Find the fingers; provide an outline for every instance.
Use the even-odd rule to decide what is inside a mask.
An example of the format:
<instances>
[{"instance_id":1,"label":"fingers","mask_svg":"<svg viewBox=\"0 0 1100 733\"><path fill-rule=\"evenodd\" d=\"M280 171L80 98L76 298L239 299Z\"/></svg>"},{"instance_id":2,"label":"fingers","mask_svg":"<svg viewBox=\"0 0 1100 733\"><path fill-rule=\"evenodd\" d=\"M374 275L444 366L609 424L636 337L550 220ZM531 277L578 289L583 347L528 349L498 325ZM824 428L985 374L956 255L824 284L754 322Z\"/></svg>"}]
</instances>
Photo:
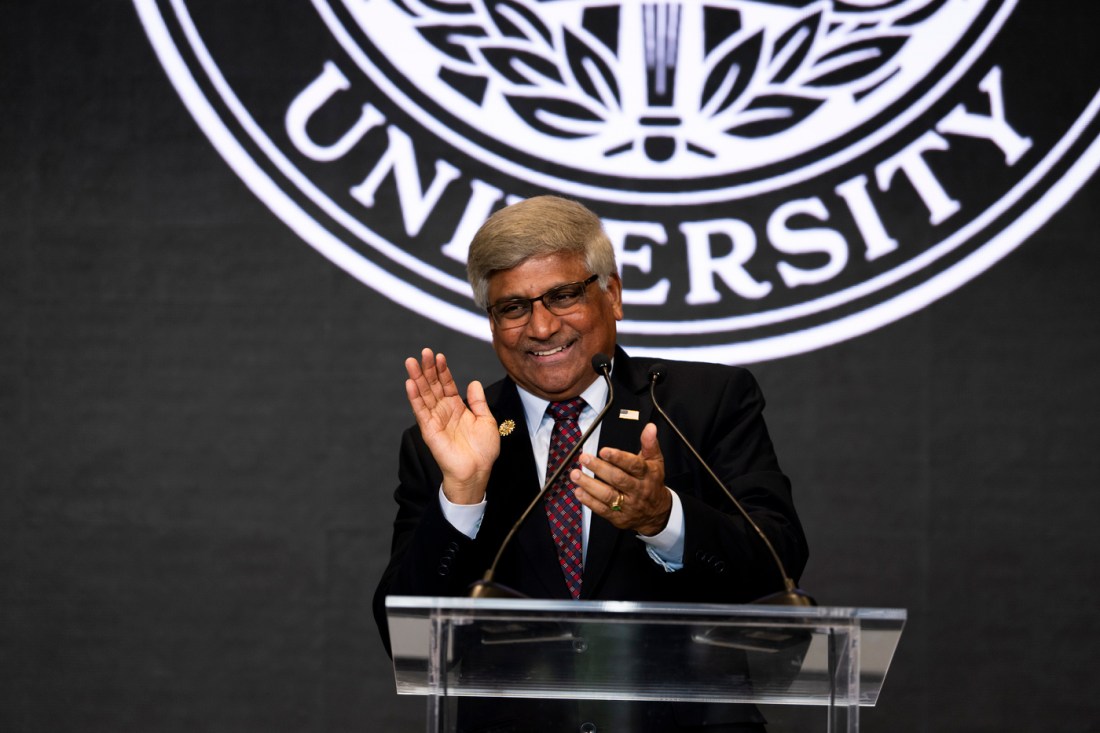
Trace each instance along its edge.
<instances>
[{"instance_id":1,"label":"fingers","mask_svg":"<svg viewBox=\"0 0 1100 733\"><path fill-rule=\"evenodd\" d=\"M644 476L644 467L640 469L636 466L634 461L623 461L617 464L585 453L581 454L580 461L582 466L590 471L598 480L612 489L612 498L620 488L625 491L630 491L634 489L634 484ZM636 471L624 470L621 463L630 463ZM623 454L636 459L637 455ZM624 456L607 456L620 459ZM585 474L585 478L590 478Z\"/></svg>"},{"instance_id":2,"label":"fingers","mask_svg":"<svg viewBox=\"0 0 1100 733\"><path fill-rule=\"evenodd\" d=\"M468 385L467 392L467 402L470 409L476 417L493 417L486 400L483 387L480 382L475 380Z\"/></svg>"},{"instance_id":3,"label":"fingers","mask_svg":"<svg viewBox=\"0 0 1100 733\"><path fill-rule=\"evenodd\" d=\"M609 485L578 470L574 470L570 475L570 479L576 487L574 494L579 501L595 513L608 519L612 519L612 514L617 512L611 508L621 493Z\"/></svg>"},{"instance_id":4,"label":"fingers","mask_svg":"<svg viewBox=\"0 0 1100 733\"><path fill-rule=\"evenodd\" d=\"M421 430L427 432L432 425L437 429L448 422L449 416L444 404L436 399L430 390L421 386L421 380L410 378L405 381L406 395L416 421Z\"/></svg>"},{"instance_id":5,"label":"fingers","mask_svg":"<svg viewBox=\"0 0 1100 733\"><path fill-rule=\"evenodd\" d=\"M423 348L419 361L414 357L409 357L404 361L409 380L415 387L415 391L425 408L431 409L440 401L447 397L459 395L458 389L444 354L435 354L430 348ZM406 390L411 403L414 399L413 392L407 381Z\"/></svg>"},{"instance_id":6,"label":"fingers","mask_svg":"<svg viewBox=\"0 0 1100 733\"><path fill-rule=\"evenodd\" d=\"M423 381L418 383L422 390L430 391L435 400L441 400L445 395L445 390L442 382L441 371L447 371L446 362L442 354L436 355L428 348L424 348L421 353L421 360L420 365L423 376Z\"/></svg>"},{"instance_id":7,"label":"fingers","mask_svg":"<svg viewBox=\"0 0 1100 733\"><path fill-rule=\"evenodd\" d=\"M608 519L615 520L624 519L619 515L627 504L636 504L643 499L646 492L643 481L613 464L588 454L581 454L580 463L594 475L575 469L569 477L577 487L576 494L577 498L594 512ZM620 504L620 510L613 509L612 504Z\"/></svg>"},{"instance_id":8,"label":"fingers","mask_svg":"<svg viewBox=\"0 0 1100 733\"><path fill-rule=\"evenodd\" d=\"M610 485L591 478L582 472L579 480L571 478L578 487L577 492L595 501L588 506L596 512L605 515L610 512L617 512L622 510L622 505L627 502L627 494ZM620 509L614 509L615 505L619 505Z\"/></svg>"},{"instance_id":9,"label":"fingers","mask_svg":"<svg viewBox=\"0 0 1100 733\"><path fill-rule=\"evenodd\" d=\"M452 396L460 394L453 376L449 368L446 356L441 353L435 355L435 365L439 380L439 383L445 396ZM424 350L430 353L429 349Z\"/></svg>"},{"instance_id":10,"label":"fingers","mask_svg":"<svg viewBox=\"0 0 1100 733\"><path fill-rule=\"evenodd\" d=\"M423 422L437 402L426 377L421 362L412 357L405 359L405 366L408 376L405 382L406 396L419 424L423 427Z\"/></svg>"},{"instance_id":11,"label":"fingers","mask_svg":"<svg viewBox=\"0 0 1100 733\"><path fill-rule=\"evenodd\" d=\"M621 528L633 528L645 534L653 534L665 526L670 500L668 489L664 485L664 470L663 455L658 444L656 427L650 422L643 430L638 454L606 447L600 450L599 455L582 454L580 458L581 465L594 475L575 470L569 476L578 488L575 493L578 499L595 513Z\"/></svg>"},{"instance_id":12,"label":"fingers","mask_svg":"<svg viewBox=\"0 0 1100 733\"><path fill-rule=\"evenodd\" d=\"M657 429L654 423L646 423L640 438L640 451L636 454L609 447L602 448L599 452L599 459L608 464L613 465L625 473L636 478L643 477L652 470L652 462L659 462L663 465L663 456L657 438Z\"/></svg>"},{"instance_id":13,"label":"fingers","mask_svg":"<svg viewBox=\"0 0 1100 733\"><path fill-rule=\"evenodd\" d=\"M657 440L657 429L655 424L651 422L646 424L640 437L641 449L638 455L644 460L661 460L663 463L663 455Z\"/></svg>"},{"instance_id":14,"label":"fingers","mask_svg":"<svg viewBox=\"0 0 1100 733\"><path fill-rule=\"evenodd\" d=\"M414 385L416 391L422 398L431 394L431 390L427 373L430 366L434 369L434 357L427 359L425 355L430 354L430 350L425 349L420 360L418 360L414 357L408 357L405 361L405 366L408 377L408 381Z\"/></svg>"},{"instance_id":15,"label":"fingers","mask_svg":"<svg viewBox=\"0 0 1100 733\"><path fill-rule=\"evenodd\" d=\"M632 530L646 536L655 536L667 526L672 506L671 492L663 485L663 471L656 469L641 479L630 478L628 483L617 484L603 480L608 476L600 472L593 478L578 470L572 472L569 477L577 487L574 491L575 496L594 513L619 528ZM621 476L630 476L624 472Z\"/></svg>"}]
</instances>

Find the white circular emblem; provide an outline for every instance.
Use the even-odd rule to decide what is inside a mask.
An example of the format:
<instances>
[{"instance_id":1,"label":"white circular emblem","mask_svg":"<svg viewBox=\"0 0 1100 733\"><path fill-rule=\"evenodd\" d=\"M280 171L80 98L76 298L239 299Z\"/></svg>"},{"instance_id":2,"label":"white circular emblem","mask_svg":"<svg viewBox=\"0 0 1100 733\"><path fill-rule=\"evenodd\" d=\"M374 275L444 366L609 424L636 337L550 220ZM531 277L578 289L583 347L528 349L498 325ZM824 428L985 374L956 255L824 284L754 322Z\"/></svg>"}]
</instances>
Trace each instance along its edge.
<instances>
[{"instance_id":1,"label":"white circular emblem","mask_svg":"<svg viewBox=\"0 0 1100 733\"><path fill-rule=\"evenodd\" d=\"M1100 164L1100 58L1078 58L1070 70L1041 48L1083 32L1067 14L1046 13L1038 2L963 0L320 0L281 3L256 17L210 0L134 0L146 31L187 106L221 153L260 198L310 244L359 279L416 312L479 338L488 338L487 318L473 306L464 277L465 248L478 225L495 209L526 196L550 191L582 200L603 217L619 258L626 312L619 339L634 352L742 363L799 353L856 336L920 309L984 271L1042 225ZM1100 55L1082 43L1078 53Z\"/></svg>"},{"instance_id":2,"label":"white circular emblem","mask_svg":"<svg viewBox=\"0 0 1100 733\"><path fill-rule=\"evenodd\" d=\"M819 153L856 128L898 127L904 120L878 117L921 87L973 26L985 3L949 2L916 23L913 15L933 4L931 0L862 2L839 10L834 2L784 3L750 1L619 3L585 0L451 4L368 0L344 3L356 24L349 32L333 8L323 8L322 16L357 64L419 122L470 155L540 183L613 201L637 192L638 179L664 182L662 195L647 199L698 200L700 192L718 189L712 199L736 194L722 183L773 165L790 174L788 161ZM539 174L549 160L566 168L553 179ZM901 116L912 118L920 109L910 105ZM985 45L993 34L977 39Z\"/></svg>"}]
</instances>

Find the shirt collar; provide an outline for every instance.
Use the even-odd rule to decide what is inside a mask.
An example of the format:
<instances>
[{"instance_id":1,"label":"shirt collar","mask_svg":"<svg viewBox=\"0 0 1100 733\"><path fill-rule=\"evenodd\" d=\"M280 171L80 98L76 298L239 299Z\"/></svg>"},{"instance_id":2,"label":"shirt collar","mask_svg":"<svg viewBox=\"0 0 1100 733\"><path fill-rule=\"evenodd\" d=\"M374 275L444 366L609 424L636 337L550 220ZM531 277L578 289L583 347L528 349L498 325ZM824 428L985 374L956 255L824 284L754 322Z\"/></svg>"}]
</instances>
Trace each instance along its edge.
<instances>
[{"instance_id":1,"label":"shirt collar","mask_svg":"<svg viewBox=\"0 0 1100 733\"><path fill-rule=\"evenodd\" d=\"M550 402L529 392L517 384L517 388L524 410L525 417L532 433L538 430L540 424L544 419L553 420L545 413ZM586 403L582 413L581 419L594 417L602 409L608 393L608 387L606 382L602 377L598 377L593 383L580 394ZM612 360L612 370L614 365Z\"/></svg>"}]
</instances>

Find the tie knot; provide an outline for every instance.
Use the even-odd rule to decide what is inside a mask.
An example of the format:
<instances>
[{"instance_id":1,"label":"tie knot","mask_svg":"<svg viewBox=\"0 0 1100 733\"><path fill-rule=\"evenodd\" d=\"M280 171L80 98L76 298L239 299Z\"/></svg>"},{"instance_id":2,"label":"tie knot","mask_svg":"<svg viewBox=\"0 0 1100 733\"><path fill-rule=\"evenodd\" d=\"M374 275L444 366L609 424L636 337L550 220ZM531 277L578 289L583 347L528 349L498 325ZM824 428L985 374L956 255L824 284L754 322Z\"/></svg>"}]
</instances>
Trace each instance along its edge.
<instances>
[{"instance_id":1,"label":"tie knot","mask_svg":"<svg viewBox=\"0 0 1100 733\"><path fill-rule=\"evenodd\" d=\"M547 411L557 423L566 420L576 421L586 403L580 396L569 400L558 402L551 402L548 406Z\"/></svg>"}]
</instances>

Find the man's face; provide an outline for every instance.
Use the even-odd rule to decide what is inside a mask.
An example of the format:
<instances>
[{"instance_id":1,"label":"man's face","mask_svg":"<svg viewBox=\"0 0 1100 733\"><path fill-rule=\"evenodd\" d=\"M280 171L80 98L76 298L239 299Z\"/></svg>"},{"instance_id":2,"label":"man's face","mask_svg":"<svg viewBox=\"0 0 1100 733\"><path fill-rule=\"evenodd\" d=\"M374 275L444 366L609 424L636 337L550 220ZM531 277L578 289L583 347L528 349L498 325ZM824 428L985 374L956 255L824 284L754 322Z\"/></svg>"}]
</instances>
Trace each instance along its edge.
<instances>
[{"instance_id":1,"label":"man's face","mask_svg":"<svg viewBox=\"0 0 1100 733\"><path fill-rule=\"evenodd\" d=\"M592 357L599 353L613 356L616 337L616 321L622 320L621 283L617 274L611 276L606 293L596 282L587 287L585 301L565 315L553 315L542 302L534 303L529 322L515 328L507 321L497 322L490 316L494 348L502 365L515 382L535 395L553 401L576 397L598 377L591 365ZM590 275L582 256L574 254L555 254L528 259L512 269L496 272L490 277L488 294L490 305L510 298L533 298L563 284L586 280Z\"/></svg>"}]
</instances>

